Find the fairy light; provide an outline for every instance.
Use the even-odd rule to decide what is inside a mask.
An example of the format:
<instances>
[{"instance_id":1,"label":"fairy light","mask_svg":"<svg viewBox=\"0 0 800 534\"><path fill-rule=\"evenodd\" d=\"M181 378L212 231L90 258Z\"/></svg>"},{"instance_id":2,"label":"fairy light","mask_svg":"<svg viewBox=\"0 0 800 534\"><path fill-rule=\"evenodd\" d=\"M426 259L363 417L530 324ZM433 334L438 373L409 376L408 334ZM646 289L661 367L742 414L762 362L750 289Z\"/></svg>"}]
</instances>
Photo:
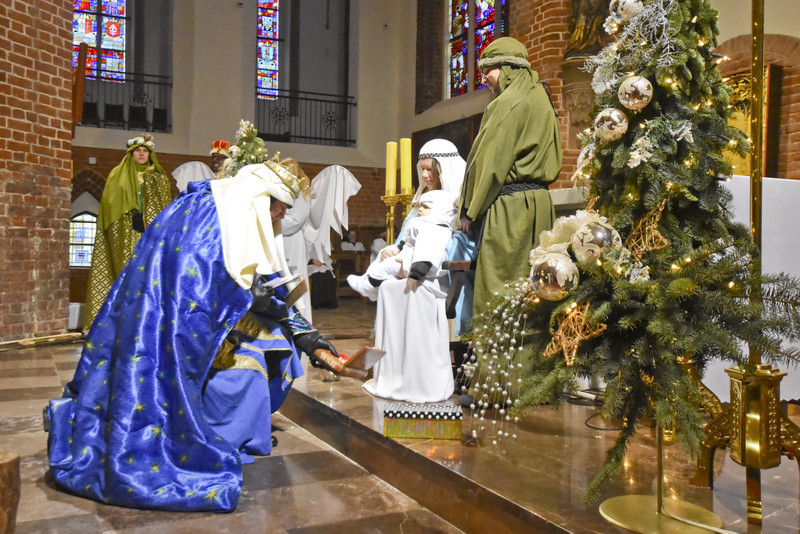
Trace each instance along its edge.
<instances>
[{"instance_id":1,"label":"fairy light","mask_svg":"<svg viewBox=\"0 0 800 534\"><path fill-rule=\"evenodd\" d=\"M680 268L680 266L676 264L672 264L671 267L672 270L679 270Z\"/></svg>"},{"instance_id":2,"label":"fairy light","mask_svg":"<svg viewBox=\"0 0 800 534\"><path fill-rule=\"evenodd\" d=\"M639 127L640 129L644 129L646 127L645 123L639 123Z\"/></svg>"},{"instance_id":3,"label":"fairy light","mask_svg":"<svg viewBox=\"0 0 800 534\"><path fill-rule=\"evenodd\" d=\"M729 144L732 145L732 146L737 144L736 140L735 139L731 139L730 141L729 139Z\"/></svg>"},{"instance_id":4,"label":"fairy light","mask_svg":"<svg viewBox=\"0 0 800 534\"><path fill-rule=\"evenodd\" d=\"M728 287L731 289L733 289L735 285L736 284L732 281L728 283Z\"/></svg>"},{"instance_id":5,"label":"fairy light","mask_svg":"<svg viewBox=\"0 0 800 534\"><path fill-rule=\"evenodd\" d=\"M687 263L691 263L692 262L692 258L691 257L687 257L683 260Z\"/></svg>"},{"instance_id":6,"label":"fairy light","mask_svg":"<svg viewBox=\"0 0 800 534\"><path fill-rule=\"evenodd\" d=\"M702 39L701 38L698 42L698 46L703 47L701 46L705 46L706 42Z\"/></svg>"},{"instance_id":7,"label":"fairy light","mask_svg":"<svg viewBox=\"0 0 800 534\"><path fill-rule=\"evenodd\" d=\"M696 14L692 19L691 21L692 23L696 23L698 19L698 18Z\"/></svg>"}]
</instances>

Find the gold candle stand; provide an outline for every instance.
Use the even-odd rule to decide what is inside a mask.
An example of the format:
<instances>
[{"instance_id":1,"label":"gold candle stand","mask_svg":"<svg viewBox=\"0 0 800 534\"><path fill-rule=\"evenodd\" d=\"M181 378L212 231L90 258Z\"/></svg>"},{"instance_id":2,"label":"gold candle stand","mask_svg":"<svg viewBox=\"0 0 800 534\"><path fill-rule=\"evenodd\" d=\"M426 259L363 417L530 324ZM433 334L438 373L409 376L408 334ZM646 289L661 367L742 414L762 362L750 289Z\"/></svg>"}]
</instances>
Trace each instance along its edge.
<instances>
[{"instance_id":1,"label":"gold candle stand","mask_svg":"<svg viewBox=\"0 0 800 534\"><path fill-rule=\"evenodd\" d=\"M395 207L398 203L402 203L403 207L403 219L407 216L410 210L410 204L413 197L413 193L402 193L398 194L381 196L381 199L387 207L386 222L386 226L387 236L386 240L387 244L393 244L395 240L394 232L395 224Z\"/></svg>"},{"instance_id":2,"label":"gold candle stand","mask_svg":"<svg viewBox=\"0 0 800 534\"><path fill-rule=\"evenodd\" d=\"M403 216L404 220L408 216L410 209L412 200L414 196L413 189L411 193L401 193L399 196L400 201L403 205Z\"/></svg>"},{"instance_id":3,"label":"gold candle stand","mask_svg":"<svg viewBox=\"0 0 800 534\"><path fill-rule=\"evenodd\" d=\"M390 195L380 196L381 199L387 207L386 222L386 229L387 233L386 242L388 244L394 243L394 231L395 207L398 202L400 202L400 195L394 194L396 195Z\"/></svg>"},{"instance_id":4,"label":"gold candle stand","mask_svg":"<svg viewBox=\"0 0 800 534\"><path fill-rule=\"evenodd\" d=\"M703 407L713 418L703 427L707 438L701 443L696 472L690 482L701 487L713 487L713 462L715 450L719 447L729 446L731 459L746 467L747 523L760 525L762 521L761 483L760 470L775 467L780 464L782 455L796 459L800 458L800 429L783 412L780 405L780 382L786 374L767 364L757 364L755 371L736 367L726 370L730 377L730 405L724 408L716 397L701 383Z\"/></svg>"}]
</instances>

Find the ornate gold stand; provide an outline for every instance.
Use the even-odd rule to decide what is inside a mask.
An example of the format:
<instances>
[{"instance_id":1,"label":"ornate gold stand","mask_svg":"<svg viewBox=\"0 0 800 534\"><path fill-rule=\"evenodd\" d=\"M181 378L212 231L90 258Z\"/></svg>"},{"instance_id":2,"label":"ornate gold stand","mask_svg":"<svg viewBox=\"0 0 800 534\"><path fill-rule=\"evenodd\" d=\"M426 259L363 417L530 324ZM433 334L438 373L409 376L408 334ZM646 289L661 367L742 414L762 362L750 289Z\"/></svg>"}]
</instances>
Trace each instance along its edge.
<instances>
[{"instance_id":1,"label":"ornate gold stand","mask_svg":"<svg viewBox=\"0 0 800 534\"><path fill-rule=\"evenodd\" d=\"M381 199L387 207L386 224L387 235L386 240L387 244L393 243L395 239L394 234L395 207L398 202L400 202L400 195L394 195L380 196Z\"/></svg>"},{"instance_id":2,"label":"ornate gold stand","mask_svg":"<svg viewBox=\"0 0 800 534\"><path fill-rule=\"evenodd\" d=\"M404 220L408 215L410 210L411 204L414 194L413 190L409 193L402 193L399 195L400 201L403 205L403 214Z\"/></svg>"},{"instance_id":3,"label":"ornate gold stand","mask_svg":"<svg viewBox=\"0 0 800 534\"><path fill-rule=\"evenodd\" d=\"M715 401L703 406L713 417L705 426L706 440L702 443L696 471L690 482L698 486L713 487L713 459L716 448L730 446L730 455L733 460L746 467L746 482L748 522L752 524L762 524L762 512L760 470L778 466L781 461L781 454L800 461L800 428L784 415L780 405L780 382L785 374L769 365L758 364L754 373L736 367L726 370L731 380L731 404L724 409L718 399L704 386L704 398L709 393Z\"/></svg>"},{"instance_id":4,"label":"ornate gold stand","mask_svg":"<svg viewBox=\"0 0 800 534\"><path fill-rule=\"evenodd\" d=\"M677 499L663 499L663 449L664 429L657 427L657 468L658 474L656 495L623 495L608 499L600 505L599 510L602 516L611 523L629 530L641 533L706 533L710 530L720 531L723 523L716 514L700 506Z\"/></svg>"},{"instance_id":5,"label":"ornate gold stand","mask_svg":"<svg viewBox=\"0 0 800 534\"><path fill-rule=\"evenodd\" d=\"M751 347L747 368L736 367L726 370L731 380L731 402L729 408L723 408L716 397L701 384L695 372L695 378L704 391L704 399L709 393L716 402L704 403L712 418L705 427L706 439L702 444L696 472L690 482L710 488L713 484L713 457L716 447L730 445L732 459L746 468L747 516L749 524L762 524L761 478L759 470L778 466L782 455L800 460L800 429L783 414L780 405L780 382L785 374L761 362L761 355ZM752 57L751 80L751 197L750 201L751 231L756 246L761 250L761 214L763 158L763 101L764 97L763 76L764 69L763 46L764 0L752 0ZM760 292L760 287L754 283L751 292L756 298ZM760 264L756 262L754 273L760 273Z\"/></svg>"},{"instance_id":6,"label":"ornate gold stand","mask_svg":"<svg viewBox=\"0 0 800 534\"><path fill-rule=\"evenodd\" d=\"M403 219L409 214L411 200L413 199L413 192L411 193L404 193L379 197L386 204L387 208L386 222L387 236L386 240L387 244L392 244L395 240L394 232L395 224L395 207L398 203L402 203L403 207Z\"/></svg>"}]
</instances>

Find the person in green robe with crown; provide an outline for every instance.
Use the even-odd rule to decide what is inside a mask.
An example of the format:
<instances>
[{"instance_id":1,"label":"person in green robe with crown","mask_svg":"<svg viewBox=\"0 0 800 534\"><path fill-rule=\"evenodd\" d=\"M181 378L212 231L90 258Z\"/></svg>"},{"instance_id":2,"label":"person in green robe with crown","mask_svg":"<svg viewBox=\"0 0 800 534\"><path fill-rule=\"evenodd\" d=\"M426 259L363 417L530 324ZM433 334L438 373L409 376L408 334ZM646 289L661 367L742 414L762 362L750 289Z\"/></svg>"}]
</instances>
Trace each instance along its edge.
<instances>
[{"instance_id":1,"label":"person in green robe with crown","mask_svg":"<svg viewBox=\"0 0 800 534\"><path fill-rule=\"evenodd\" d=\"M91 265L87 288L86 310L83 331L88 331L114 282L130 259L142 233L172 200L171 179L158 162L152 136L145 134L128 140L126 153L122 161L108 175L101 199Z\"/></svg>"}]
</instances>

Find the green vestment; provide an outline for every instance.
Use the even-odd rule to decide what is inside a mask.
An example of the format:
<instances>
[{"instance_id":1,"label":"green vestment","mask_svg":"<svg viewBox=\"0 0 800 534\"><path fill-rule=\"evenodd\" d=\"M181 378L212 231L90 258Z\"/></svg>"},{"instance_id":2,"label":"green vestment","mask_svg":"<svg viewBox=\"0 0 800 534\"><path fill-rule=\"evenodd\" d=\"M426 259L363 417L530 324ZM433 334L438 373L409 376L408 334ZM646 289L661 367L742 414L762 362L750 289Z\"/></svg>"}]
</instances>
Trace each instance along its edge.
<instances>
[{"instance_id":1,"label":"green vestment","mask_svg":"<svg viewBox=\"0 0 800 534\"><path fill-rule=\"evenodd\" d=\"M561 168L562 152L558 119L548 96L535 71L502 64L498 87L500 93L485 111L477 137L468 157L466 175L462 193L461 214L483 225L474 289L474 315L487 310L487 302L509 282L530 275L529 252L537 246L540 232L551 229L555 217L552 201L546 187L558 178ZM532 183L542 187L500 195L503 185Z\"/></svg>"}]
</instances>

